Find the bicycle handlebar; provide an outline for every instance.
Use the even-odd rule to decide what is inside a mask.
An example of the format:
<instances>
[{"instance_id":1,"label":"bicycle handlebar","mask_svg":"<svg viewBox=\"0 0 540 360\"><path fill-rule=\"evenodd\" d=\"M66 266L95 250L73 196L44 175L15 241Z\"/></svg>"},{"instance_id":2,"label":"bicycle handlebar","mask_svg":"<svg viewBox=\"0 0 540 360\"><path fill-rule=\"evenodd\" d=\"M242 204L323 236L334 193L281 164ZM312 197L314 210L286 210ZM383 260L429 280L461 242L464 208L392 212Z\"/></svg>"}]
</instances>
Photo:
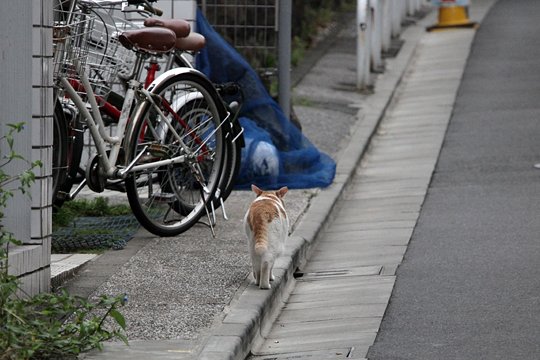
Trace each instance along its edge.
<instances>
[{"instance_id":1,"label":"bicycle handlebar","mask_svg":"<svg viewBox=\"0 0 540 360\"><path fill-rule=\"evenodd\" d=\"M157 2L157 0L127 0L128 4L133 5L142 5L148 2Z\"/></svg>"},{"instance_id":2,"label":"bicycle handlebar","mask_svg":"<svg viewBox=\"0 0 540 360\"><path fill-rule=\"evenodd\" d=\"M163 11L149 3L154 3L159 0L97 0L77 0L82 4L91 7L96 5L102 7L116 6L120 6L126 3L129 5L139 5L143 7L146 12L159 16L163 15Z\"/></svg>"},{"instance_id":3,"label":"bicycle handlebar","mask_svg":"<svg viewBox=\"0 0 540 360\"><path fill-rule=\"evenodd\" d=\"M148 12L158 16L162 16L164 12L160 9L155 7L151 4L149 3L153 2L157 2L157 0L127 0L128 4L131 5L139 5L143 6L144 10Z\"/></svg>"},{"instance_id":4,"label":"bicycle handlebar","mask_svg":"<svg viewBox=\"0 0 540 360\"><path fill-rule=\"evenodd\" d=\"M163 11L160 9L153 6L149 4L142 4L142 5L146 11L150 12L158 16L162 16L163 15Z\"/></svg>"}]
</instances>

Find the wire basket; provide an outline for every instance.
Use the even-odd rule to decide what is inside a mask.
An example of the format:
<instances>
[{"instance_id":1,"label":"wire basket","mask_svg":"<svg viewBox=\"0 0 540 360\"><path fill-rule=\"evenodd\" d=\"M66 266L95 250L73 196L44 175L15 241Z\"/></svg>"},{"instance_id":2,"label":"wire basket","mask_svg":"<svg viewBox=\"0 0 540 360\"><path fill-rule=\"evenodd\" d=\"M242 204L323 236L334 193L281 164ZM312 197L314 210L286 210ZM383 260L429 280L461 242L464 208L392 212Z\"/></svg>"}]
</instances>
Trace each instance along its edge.
<instances>
[{"instance_id":1,"label":"wire basket","mask_svg":"<svg viewBox=\"0 0 540 360\"><path fill-rule=\"evenodd\" d=\"M61 77L65 77L73 84L80 81L77 73L75 64L77 63L81 69L84 69L88 55L88 48L87 50L88 39L94 27L95 17L90 14L85 14L78 10L66 9L59 5L59 7L54 9L53 42L54 66L53 75L56 80Z\"/></svg>"},{"instance_id":2,"label":"wire basket","mask_svg":"<svg viewBox=\"0 0 540 360\"><path fill-rule=\"evenodd\" d=\"M81 97L85 98L87 91L82 84L81 75L85 74L89 81L95 95L106 97L114 85L119 83L118 70L129 68L129 64L134 58L134 53L124 48L118 41L119 30L118 21L105 11L86 7L78 7L67 10L63 7L56 7L54 14L55 21L53 29L54 53L54 75L56 80L62 77L67 79Z\"/></svg>"},{"instance_id":3,"label":"wire basket","mask_svg":"<svg viewBox=\"0 0 540 360\"><path fill-rule=\"evenodd\" d=\"M135 52L127 49L121 45L118 39L120 34L124 31L139 28L135 23L127 21L123 18L118 16L114 10L99 8L100 9L92 9L99 19L95 24L94 32L90 36L91 43L89 49L88 67L94 76L94 83L99 82L101 87L108 90L115 89L116 92L122 92L125 85L125 81L131 75L136 58Z\"/></svg>"}]
</instances>

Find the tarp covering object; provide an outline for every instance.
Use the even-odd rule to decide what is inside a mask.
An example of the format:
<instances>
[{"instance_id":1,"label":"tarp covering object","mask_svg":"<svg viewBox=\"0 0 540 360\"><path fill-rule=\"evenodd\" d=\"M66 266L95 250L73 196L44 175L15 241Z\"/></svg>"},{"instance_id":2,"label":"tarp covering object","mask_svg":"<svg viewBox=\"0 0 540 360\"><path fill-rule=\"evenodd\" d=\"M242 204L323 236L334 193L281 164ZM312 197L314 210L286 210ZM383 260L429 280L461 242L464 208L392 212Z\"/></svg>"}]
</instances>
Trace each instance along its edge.
<instances>
[{"instance_id":1,"label":"tarp covering object","mask_svg":"<svg viewBox=\"0 0 540 360\"><path fill-rule=\"evenodd\" d=\"M335 173L335 162L326 154L319 151L287 117L266 89L256 73L242 56L218 34L207 21L199 10L197 16L197 31L206 37L206 46L196 57L196 67L215 83L236 82L242 90L243 96L239 121L243 128L246 145L242 152L241 170L236 182L237 189L248 189L252 183L267 189L276 189L282 186L287 186L292 189L326 187L332 183Z\"/></svg>"}]
</instances>

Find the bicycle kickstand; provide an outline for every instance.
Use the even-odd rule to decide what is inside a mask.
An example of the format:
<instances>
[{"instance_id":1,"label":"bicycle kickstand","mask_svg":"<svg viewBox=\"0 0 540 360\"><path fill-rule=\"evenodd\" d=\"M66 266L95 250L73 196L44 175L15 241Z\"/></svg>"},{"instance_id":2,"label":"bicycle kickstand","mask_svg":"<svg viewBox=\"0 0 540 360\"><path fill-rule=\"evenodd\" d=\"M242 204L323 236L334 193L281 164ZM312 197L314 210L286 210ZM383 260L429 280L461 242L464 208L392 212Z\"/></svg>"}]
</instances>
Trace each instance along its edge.
<instances>
[{"instance_id":1,"label":"bicycle kickstand","mask_svg":"<svg viewBox=\"0 0 540 360\"><path fill-rule=\"evenodd\" d=\"M212 215L211 217L210 213L208 209L208 205L204 205L205 210L208 220L208 226L210 227L213 237L216 238L216 234L214 228L214 227L216 223L216 219L214 206L212 200L210 203ZM201 190L201 197L204 202L204 191L201 187L200 192Z\"/></svg>"}]
</instances>

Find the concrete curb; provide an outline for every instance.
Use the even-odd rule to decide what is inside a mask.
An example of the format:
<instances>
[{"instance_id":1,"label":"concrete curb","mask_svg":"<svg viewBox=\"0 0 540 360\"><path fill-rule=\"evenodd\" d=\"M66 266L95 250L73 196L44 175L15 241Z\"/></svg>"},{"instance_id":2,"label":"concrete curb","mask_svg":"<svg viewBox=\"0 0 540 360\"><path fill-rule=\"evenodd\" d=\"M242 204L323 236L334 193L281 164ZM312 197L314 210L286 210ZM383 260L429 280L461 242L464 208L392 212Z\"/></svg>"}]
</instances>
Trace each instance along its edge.
<instances>
[{"instance_id":1,"label":"concrete curb","mask_svg":"<svg viewBox=\"0 0 540 360\"><path fill-rule=\"evenodd\" d=\"M199 354L199 359L210 360L234 359L243 360L269 329L264 328L265 324L270 327L279 313L290 292L294 285L294 274L308 259L317 237L327 222L334 206L352 177L358 164L367 150L369 143L392 100L395 92L415 52L426 25L433 22L432 14L410 26L400 35L405 42L397 57L387 62L387 70L376 80L376 92L371 95L358 95L362 106L357 115L358 121L352 132L351 140L338 158L335 181L327 188L322 190L313 198L309 207L288 241L284 255L276 262L274 274L277 276L270 291L262 291L253 286L247 287L233 305L220 326L214 330Z\"/></svg>"},{"instance_id":2,"label":"concrete curb","mask_svg":"<svg viewBox=\"0 0 540 360\"><path fill-rule=\"evenodd\" d=\"M96 259L99 256L96 254L51 254L51 285L52 289L56 289L63 283L77 274L80 269L87 263Z\"/></svg>"}]
</instances>

